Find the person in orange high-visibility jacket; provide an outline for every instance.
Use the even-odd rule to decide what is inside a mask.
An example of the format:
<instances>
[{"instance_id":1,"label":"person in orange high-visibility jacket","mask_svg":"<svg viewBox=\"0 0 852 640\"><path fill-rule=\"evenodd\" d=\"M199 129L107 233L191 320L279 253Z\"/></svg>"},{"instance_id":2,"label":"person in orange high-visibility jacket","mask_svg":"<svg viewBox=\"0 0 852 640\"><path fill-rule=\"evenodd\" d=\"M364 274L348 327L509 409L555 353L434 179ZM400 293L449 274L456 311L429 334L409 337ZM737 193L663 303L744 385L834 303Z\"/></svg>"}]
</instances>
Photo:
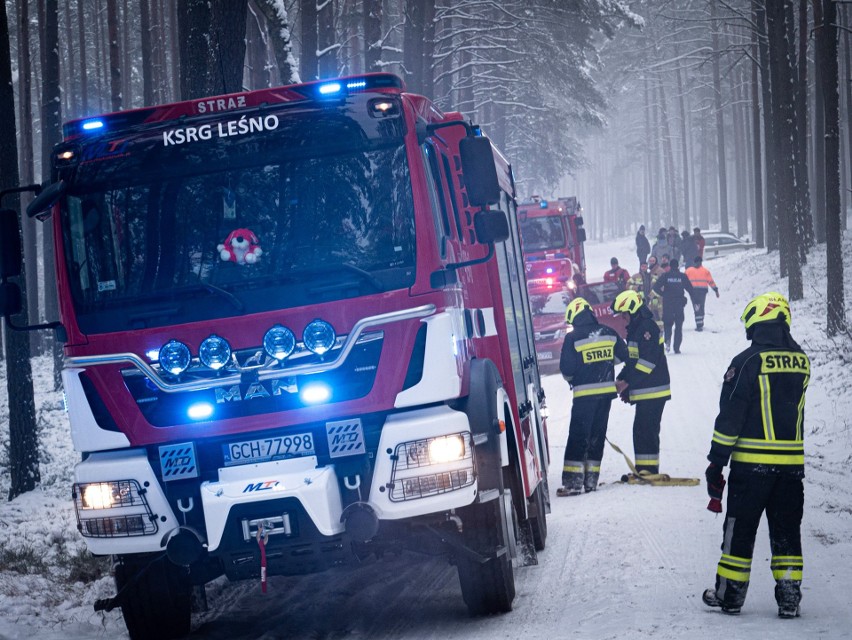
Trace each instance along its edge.
<instances>
[{"instance_id":1,"label":"person in orange high-visibility jacket","mask_svg":"<svg viewBox=\"0 0 852 640\"><path fill-rule=\"evenodd\" d=\"M685 273L692 285L692 290L690 294L695 317L696 331L703 331L705 312L705 303L708 289L712 289L715 293L717 298L719 297L719 290L709 270L703 266L701 256L694 257L694 265L687 268Z\"/></svg>"},{"instance_id":2,"label":"person in orange high-visibility jacket","mask_svg":"<svg viewBox=\"0 0 852 640\"><path fill-rule=\"evenodd\" d=\"M772 571L779 618L798 618L803 568L801 533L804 498L804 435L808 430L804 423L805 396L811 372L809 359L790 334L790 305L781 293L771 292L756 297L746 306L741 318L752 345L734 357L725 374L708 459L710 463L705 473L711 511L720 512L725 481L722 469L730 462L726 516L723 525L722 554L717 566L715 585L703 593L703 602L728 614L739 614L749 586L756 535L762 514L766 513L770 542Z\"/></svg>"}]
</instances>

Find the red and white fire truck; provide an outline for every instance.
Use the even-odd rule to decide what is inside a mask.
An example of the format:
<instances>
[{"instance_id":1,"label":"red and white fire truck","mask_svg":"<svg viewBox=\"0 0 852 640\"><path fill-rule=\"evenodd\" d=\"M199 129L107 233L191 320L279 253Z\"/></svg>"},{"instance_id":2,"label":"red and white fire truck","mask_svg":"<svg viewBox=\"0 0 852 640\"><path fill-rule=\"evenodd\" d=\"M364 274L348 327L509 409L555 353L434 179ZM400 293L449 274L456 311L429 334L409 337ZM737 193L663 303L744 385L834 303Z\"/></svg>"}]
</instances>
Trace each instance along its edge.
<instances>
[{"instance_id":1,"label":"red and white fire truck","mask_svg":"<svg viewBox=\"0 0 852 640\"><path fill-rule=\"evenodd\" d=\"M583 225L582 209L576 197L566 197L548 201L533 195L532 202L520 204L518 209L521 226L527 280L532 306L535 313L541 312L552 295L558 294L564 302L574 295L578 286L586 281L586 268L584 246L586 235Z\"/></svg>"},{"instance_id":2,"label":"red and white fire truck","mask_svg":"<svg viewBox=\"0 0 852 640\"><path fill-rule=\"evenodd\" d=\"M117 595L95 606L121 609L132 638L174 638L190 632L191 590L223 574L232 580L320 571L390 547L443 552L457 566L462 596L474 615L510 611L515 593L513 563L521 537L532 539L528 553L545 548L548 452L544 400L536 361L511 167L490 142L458 113L441 113L427 98L407 93L399 77L371 74L145 108L68 122L53 157L54 177L27 210L53 224L65 368L62 374L74 445L84 458L76 467L72 493L80 531L92 553L114 557ZM15 279L21 270L15 212L2 212L2 311L10 325L21 304Z\"/></svg>"}]
</instances>

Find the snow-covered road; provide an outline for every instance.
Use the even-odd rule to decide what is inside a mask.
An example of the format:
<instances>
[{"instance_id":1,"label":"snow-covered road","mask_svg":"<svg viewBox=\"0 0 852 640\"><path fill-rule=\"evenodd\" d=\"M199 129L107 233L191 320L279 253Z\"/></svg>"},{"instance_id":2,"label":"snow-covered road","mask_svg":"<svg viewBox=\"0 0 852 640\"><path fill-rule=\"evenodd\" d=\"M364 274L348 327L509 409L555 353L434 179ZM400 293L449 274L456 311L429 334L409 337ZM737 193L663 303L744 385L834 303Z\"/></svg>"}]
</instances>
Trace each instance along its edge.
<instances>
[{"instance_id":1,"label":"snow-covered road","mask_svg":"<svg viewBox=\"0 0 852 640\"><path fill-rule=\"evenodd\" d=\"M517 593L513 613L485 618L469 618L462 600L455 569L440 560L409 554L387 556L358 567L304 577L272 577L265 596L257 582L230 584L223 580L207 586L209 612L195 615L191 639L380 639L384 638L495 640L501 638L687 639L852 638L852 401L847 393L852 377L836 352L852 348L847 342L829 343L821 335L824 313L819 291L824 287L825 255L817 249L806 268L806 301L793 303L794 333L812 357L814 371L806 408L806 502L803 532L805 568L801 619L777 619L766 527L759 531L750 591L742 615L730 618L702 605L699 594L713 583L721 536L722 517L706 511L707 497L703 486L666 488L623 485L617 481L628 469L622 457L607 447L602 467L602 484L598 492L573 498L552 498L547 548L539 554L539 565L516 568ZM707 262L723 293L708 300L707 332L696 334L688 311L682 355L670 356L673 396L663 413L661 470L677 476L703 477L722 376L732 356L747 345L738 317L750 296L768 289L786 289L777 279L777 258L756 251ZM127 637L119 612L96 614L91 611L91 600L113 593L108 577L88 586L57 583L41 577L0 569L0 639L37 637L41 640ZM59 419L45 426L44 490L0 506L0 535L8 538L27 536L37 550L58 540L78 541L66 488L74 458ZM544 381L550 413L551 490L558 486L570 412L569 389L559 376L548 376ZM611 414L609 437L631 455L633 409L616 401ZM631 241L588 244L590 274L604 271L611 255L632 256ZM845 243L847 263L852 265L852 247Z\"/></svg>"}]
</instances>

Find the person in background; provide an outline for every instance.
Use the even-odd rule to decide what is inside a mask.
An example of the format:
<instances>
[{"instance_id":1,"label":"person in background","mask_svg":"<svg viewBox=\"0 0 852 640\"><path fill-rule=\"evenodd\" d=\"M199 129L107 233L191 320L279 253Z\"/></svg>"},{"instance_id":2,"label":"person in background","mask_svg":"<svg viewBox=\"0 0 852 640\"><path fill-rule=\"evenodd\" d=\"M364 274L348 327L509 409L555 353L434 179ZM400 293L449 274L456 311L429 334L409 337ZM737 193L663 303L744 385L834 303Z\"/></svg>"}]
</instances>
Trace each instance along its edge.
<instances>
[{"instance_id":1,"label":"person in background","mask_svg":"<svg viewBox=\"0 0 852 640\"><path fill-rule=\"evenodd\" d=\"M624 290L629 280L630 276L629 272L625 269L619 266L618 258L614 257L611 260L611 269L604 273L604 282L614 282L618 284L620 290Z\"/></svg>"},{"instance_id":2,"label":"person in background","mask_svg":"<svg viewBox=\"0 0 852 640\"><path fill-rule=\"evenodd\" d=\"M655 321L662 332L663 327L662 316L662 302L659 296L653 290L657 277L651 273L647 262L640 263L640 271L633 275L628 282L628 289L635 291L640 294L642 300L652 313Z\"/></svg>"},{"instance_id":3,"label":"person in background","mask_svg":"<svg viewBox=\"0 0 852 640\"><path fill-rule=\"evenodd\" d=\"M670 226L666 235L667 243L667 252L672 260L679 260L681 253L680 245L681 241L677 230L674 226Z\"/></svg>"},{"instance_id":4,"label":"person in background","mask_svg":"<svg viewBox=\"0 0 852 640\"><path fill-rule=\"evenodd\" d=\"M703 592L702 599L707 606L720 608L726 614L740 614L749 585L756 536L762 513L766 512L772 557L770 566L775 583L774 593L780 618L798 618L803 568L801 525L803 516L804 436L809 430L804 425L805 396L811 372L809 359L790 334L791 313L788 301L781 294L770 292L756 297L747 304L741 318L751 345L735 357L724 374L718 413L715 422L706 471L707 491L711 499L707 508L719 514L725 482L722 469L730 462L729 489L723 529L722 553L717 568L714 587Z\"/></svg>"},{"instance_id":5,"label":"person in background","mask_svg":"<svg viewBox=\"0 0 852 640\"><path fill-rule=\"evenodd\" d=\"M640 264L646 261L648 256L651 252L651 248L650 243L645 234L645 226L640 224L636 237L636 246L637 256Z\"/></svg>"},{"instance_id":6,"label":"person in background","mask_svg":"<svg viewBox=\"0 0 852 640\"><path fill-rule=\"evenodd\" d=\"M706 240L701 234L701 230L698 226L693 229L693 237L695 242L698 249L698 255L703 258Z\"/></svg>"},{"instance_id":7,"label":"person in background","mask_svg":"<svg viewBox=\"0 0 852 640\"><path fill-rule=\"evenodd\" d=\"M658 232L656 241L652 248L652 255L656 257L658 261L661 261L663 254L669 253L667 241L666 228L661 227Z\"/></svg>"},{"instance_id":8,"label":"person in background","mask_svg":"<svg viewBox=\"0 0 852 640\"><path fill-rule=\"evenodd\" d=\"M650 255L647 261L648 269L652 276L657 277L662 271L658 260L656 256Z\"/></svg>"},{"instance_id":9,"label":"person in background","mask_svg":"<svg viewBox=\"0 0 852 640\"><path fill-rule=\"evenodd\" d=\"M696 327L696 331L703 332L705 313L705 304L708 288L712 288L717 298L719 298L719 290L709 270L702 265L702 259L699 255L694 258L694 265L687 268L685 272L692 286L692 291L690 295L694 311Z\"/></svg>"},{"instance_id":10,"label":"person in background","mask_svg":"<svg viewBox=\"0 0 852 640\"><path fill-rule=\"evenodd\" d=\"M661 296L663 301L663 318L665 338L665 351L670 352L672 345L672 327L674 327L674 353L679 354L682 341L682 327L684 319L684 308L687 302L685 292L692 293L692 286L686 275L678 270L678 261L673 259L669 263L670 267L669 271L660 277L652 289Z\"/></svg>"},{"instance_id":11,"label":"person in background","mask_svg":"<svg viewBox=\"0 0 852 640\"><path fill-rule=\"evenodd\" d=\"M568 303L564 319L574 328L565 336L560 357L560 371L573 390L573 400L568 438L565 451L561 487L557 489L557 497L578 496L584 490L588 493L597 489L612 399L616 397L614 367L617 362L627 362L629 357L627 346L614 329L598 323L590 304L580 296Z\"/></svg>"},{"instance_id":12,"label":"person in background","mask_svg":"<svg viewBox=\"0 0 852 640\"><path fill-rule=\"evenodd\" d=\"M635 414L633 426L633 439L636 469L639 475L659 473L660 461L660 434L662 414L666 403L671 397L670 380L666 357L662 345L662 337L650 311L635 291L626 291L619 294L610 306L615 314L628 314L627 339L629 360L616 378L617 391L623 400L635 406Z\"/></svg>"},{"instance_id":13,"label":"person in background","mask_svg":"<svg viewBox=\"0 0 852 640\"><path fill-rule=\"evenodd\" d=\"M684 230L681 235L681 261L685 268L693 266L695 257L698 256L698 248L694 237L686 230Z\"/></svg>"},{"instance_id":14,"label":"person in background","mask_svg":"<svg viewBox=\"0 0 852 640\"><path fill-rule=\"evenodd\" d=\"M662 273L667 273L670 268L670 256L667 254L663 254L660 261L659 267Z\"/></svg>"}]
</instances>

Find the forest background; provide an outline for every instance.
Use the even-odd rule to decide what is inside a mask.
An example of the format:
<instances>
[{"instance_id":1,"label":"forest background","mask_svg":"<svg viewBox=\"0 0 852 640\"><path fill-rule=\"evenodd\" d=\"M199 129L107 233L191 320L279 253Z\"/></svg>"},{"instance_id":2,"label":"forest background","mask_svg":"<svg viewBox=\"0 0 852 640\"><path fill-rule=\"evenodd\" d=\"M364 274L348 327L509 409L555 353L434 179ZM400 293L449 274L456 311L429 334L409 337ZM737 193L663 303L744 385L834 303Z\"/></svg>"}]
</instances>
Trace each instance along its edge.
<instances>
[{"instance_id":1,"label":"forest background","mask_svg":"<svg viewBox=\"0 0 852 640\"><path fill-rule=\"evenodd\" d=\"M513 162L520 200L535 194L549 196L570 182L586 206L587 229L598 238L626 235L644 222L652 231L659 226L714 228L753 238L758 247L777 253L787 292L794 301L803 297L802 265L815 244L827 243L826 282L810 283L825 291L827 336L850 341L844 308L841 239L850 205L852 130L852 65L850 57L852 2L843 0L257 0L7 0L0 2L0 191L51 180L51 148L61 140L61 122L90 115L318 79L386 70L401 76L410 90L431 97L439 109L459 111L479 125ZM51 353L54 388L61 387L62 345L47 332L14 332L5 326L2 334L9 399L9 438L0 454L0 467L11 474L9 499L34 488L39 482L38 434L33 397L31 357ZM25 258L24 273L14 280L22 289L24 312L13 319L18 326L58 319L51 228L19 214ZM7 192L0 206L25 209L28 196Z\"/></svg>"}]
</instances>

